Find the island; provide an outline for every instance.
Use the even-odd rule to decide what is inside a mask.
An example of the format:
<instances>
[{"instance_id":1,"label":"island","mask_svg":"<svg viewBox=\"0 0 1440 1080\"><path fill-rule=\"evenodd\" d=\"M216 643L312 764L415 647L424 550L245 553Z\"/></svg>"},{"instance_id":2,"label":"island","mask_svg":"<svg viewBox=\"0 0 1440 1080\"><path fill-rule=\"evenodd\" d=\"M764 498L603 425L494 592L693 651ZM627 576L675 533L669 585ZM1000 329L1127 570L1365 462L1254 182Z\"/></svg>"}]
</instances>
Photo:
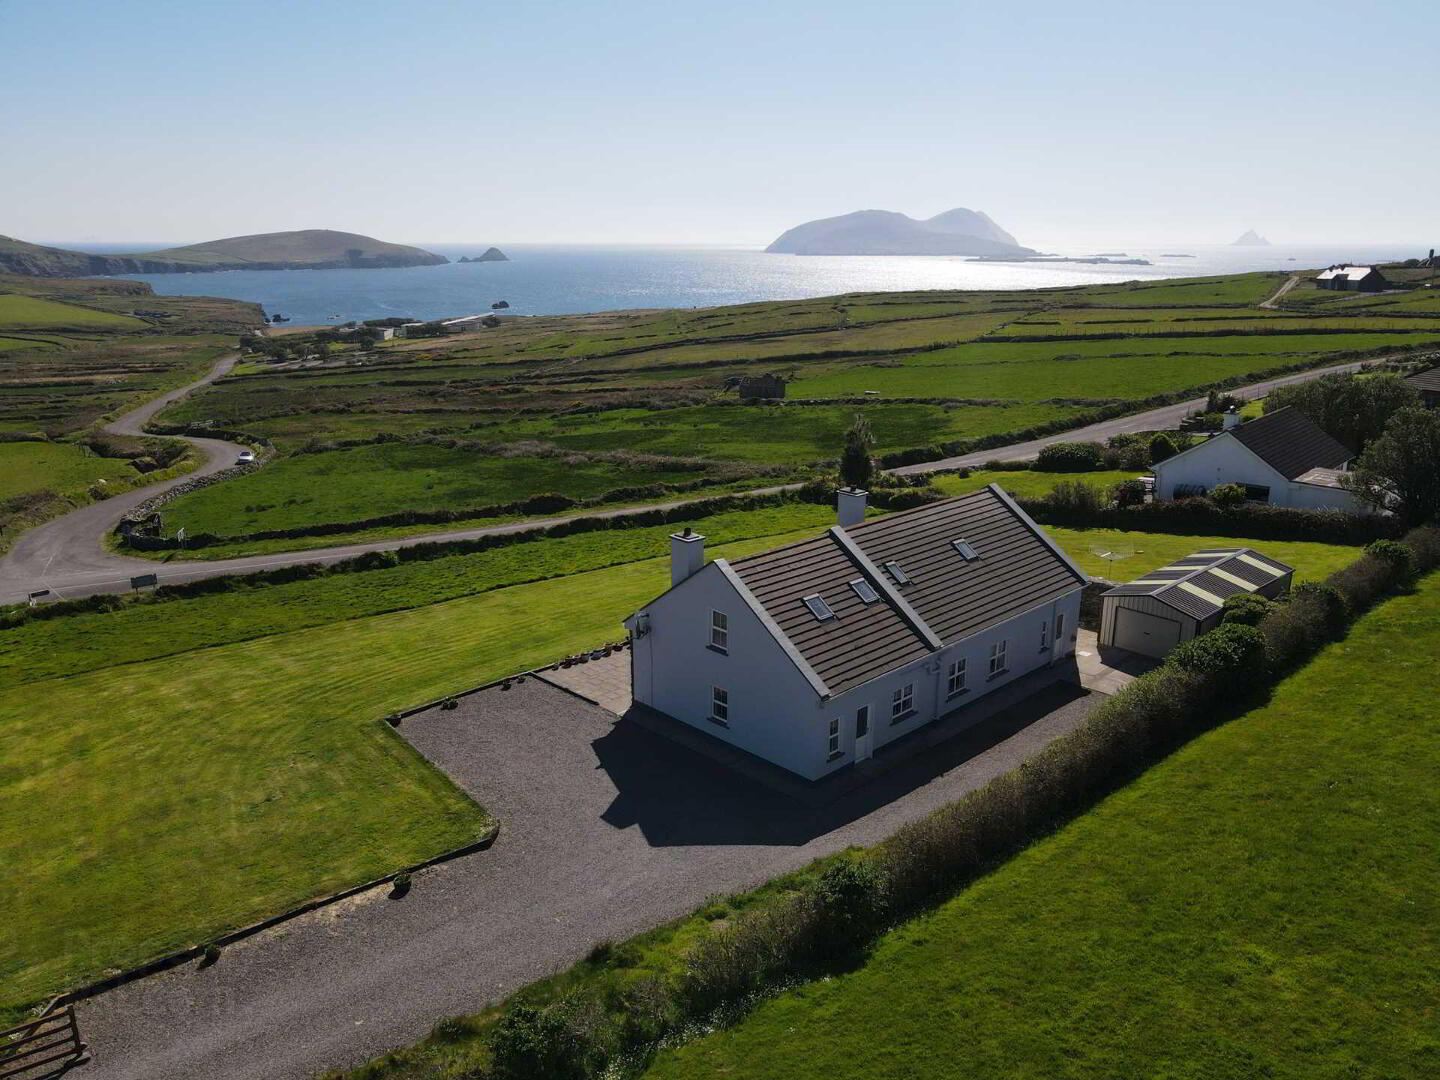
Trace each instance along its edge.
<instances>
[{"instance_id":1,"label":"island","mask_svg":"<svg viewBox=\"0 0 1440 1080\"><path fill-rule=\"evenodd\" d=\"M73 277L126 274L150 274L239 270L354 269L390 268L445 264L448 258L419 248L385 242L359 234L319 229L248 235L155 251L130 254L95 254L34 244L0 236L0 271L38 277Z\"/></svg>"},{"instance_id":2,"label":"island","mask_svg":"<svg viewBox=\"0 0 1440 1080\"><path fill-rule=\"evenodd\" d=\"M925 220L917 220L902 213L880 210L863 210L844 215L812 221L787 230L764 250L770 253L809 255L953 255L976 256L1037 256L1037 250L1025 247L984 213L958 207Z\"/></svg>"},{"instance_id":3,"label":"island","mask_svg":"<svg viewBox=\"0 0 1440 1080\"><path fill-rule=\"evenodd\" d=\"M510 261L508 257L501 251L497 248L492 246L479 256L473 258L469 257L462 257L457 261L460 263L472 263L491 262Z\"/></svg>"},{"instance_id":4,"label":"island","mask_svg":"<svg viewBox=\"0 0 1440 1080\"><path fill-rule=\"evenodd\" d=\"M1269 241L1253 230L1248 230L1232 242L1232 246L1270 246Z\"/></svg>"}]
</instances>

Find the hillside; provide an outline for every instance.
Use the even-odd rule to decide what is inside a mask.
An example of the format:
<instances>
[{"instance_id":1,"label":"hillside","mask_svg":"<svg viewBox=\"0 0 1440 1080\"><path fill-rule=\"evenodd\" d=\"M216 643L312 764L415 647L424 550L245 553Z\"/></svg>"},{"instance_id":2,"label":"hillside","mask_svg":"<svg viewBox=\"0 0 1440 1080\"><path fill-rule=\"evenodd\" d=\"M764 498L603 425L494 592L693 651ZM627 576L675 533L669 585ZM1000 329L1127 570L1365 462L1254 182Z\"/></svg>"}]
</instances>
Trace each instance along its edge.
<instances>
[{"instance_id":1,"label":"hillside","mask_svg":"<svg viewBox=\"0 0 1440 1080\"><path fill-rule=\"evenodd\" d=\"M144 253L100 255L43 246L0 236L0 271L30 276L71 277L116 274L298 269L381 268L444 264L448 259L419 248L385 242L363 235L329 230L304 230L242 236Z\"/></svg>"},{"instance_id":2,"label":"hillside","mask_svg":"<svg viewBox=\"0 0 1440 1080\"><path fill-rule=\"evenodd\" d=\"M866 210L805 223L786 231L765 250L772 253L819 255L1034 255L1037 251L1023 246L984 213L957 207L926 220L914 219L902 213L880 210Z\"/></svg>"}]
</instances>

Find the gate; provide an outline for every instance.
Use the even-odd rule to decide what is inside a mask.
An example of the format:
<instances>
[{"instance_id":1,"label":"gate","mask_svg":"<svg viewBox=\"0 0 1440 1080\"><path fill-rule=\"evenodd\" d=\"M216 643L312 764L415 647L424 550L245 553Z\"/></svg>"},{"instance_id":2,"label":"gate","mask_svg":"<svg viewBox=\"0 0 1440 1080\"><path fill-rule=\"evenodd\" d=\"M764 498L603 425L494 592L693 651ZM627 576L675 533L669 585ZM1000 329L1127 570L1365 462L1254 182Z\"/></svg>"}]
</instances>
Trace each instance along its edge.
<instances>
[{"instance_id":1,"label":"gate","mask_svg":"<svg viewBox=\"0 0 1440 1080\"><path fill-rule=\"evenodd\" d=\"M54 1076L85 1059L86 1047L80 1038L73 1005L40 1018L0 1031L0 1080L41 1080L45 1077Z\"/></svg>"}]
</instances>

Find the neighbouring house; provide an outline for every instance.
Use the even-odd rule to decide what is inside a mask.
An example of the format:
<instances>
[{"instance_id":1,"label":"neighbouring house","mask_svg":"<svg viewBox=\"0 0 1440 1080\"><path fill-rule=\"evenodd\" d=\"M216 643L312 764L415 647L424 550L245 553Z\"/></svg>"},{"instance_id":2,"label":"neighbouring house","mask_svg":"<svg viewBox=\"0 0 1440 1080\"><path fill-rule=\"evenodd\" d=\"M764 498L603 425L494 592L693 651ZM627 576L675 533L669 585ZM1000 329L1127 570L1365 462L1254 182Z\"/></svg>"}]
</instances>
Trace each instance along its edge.
<instances>
[{"instance_id":1,"label":"neighbouring house","mask_svg":"<svg viewBox=\"0 0 1440 1080\"><path fill-rule=\"evenodd\" d=\"M1303 509L1336 509L1363 513L1368 507L1341 485L1341 478L1354 454L1298 410L1287 407L1242 424L1233 410L1225 415L1225 429L1201 443L1154 465L1154 498L1164 500L1202 495L1222 484L1241 483L1252 501Z\"/></svg>"},{"instance_id":2,"label":"neighbouring house","mask_svg":"<svg viewBox=\"0 0 1440 1080\"><path fill-rule=\"evenodd\" d=\"M1215 628L1220 622L1225 598L1242 593L1252 593L1275 599L1289 590L1294 569L1251 548L1204 549L1102 594L1098 642L1101 647L1109 646L1153 657L1164 657L1177 645Z\"/></svg>"},{"instance_id":3,"label":"neighbouring house","mask_svg":"<svg viewBox=\"0 0 1440 1080\"><path fill-rule=\"evenodd\" d=\"M1424 406L1428 408L1435 408L1440 407L1440 365L1433 368L1408 376L1405 382L1419 392Z\"/></svg>"},{"instance_id":4,"label":"neighbouring house","mask_svg":"<svg viewBox=\"0 0 1440 1080\"><path fill-rule=\"evenodd\" d=\"M375 331L378 334L377 341L384 341L394 339L396 331L394 327L386 326L373 326L368 328Z\"/></svg>"},{"instance_id":5,"label":"neighbouring house","mask_svg":"<svg viewBox=\"0 0 1440 1080\"><path fill-rule=\"evenodd\" d=\"M487 314L474 314L449 320L442 321L440 325L445 333L459 333L478 330L490 324L485 320L490 320L494 316Z\"/></svg>"},{"instance_id":6,"label":"neighbouring house","mask_svg":"<svg viewBox=\"0 0 1440 1080\"><path fill-rule=\"evenodd\" d=\"M839 523L821 536L731 563L723 558L704 563L704 537L688 531L671 536L672 587L624 622L630 632L633 700L810 780L822 778L1034 671L1051 670L1062 678L1065 658L1073 655L1084 574L997 485L977 492L865 522L865 491L839 492Z\"/></svg>"},{"instance_id":7,"label":"neighbouring house","mask_svg":"<svg viewBox=\"0 0 1440 1080\"><path fill-rule=\"evenodd\" d=\"M762 374L760 375L735 377L727 381L726 386L737 390L739 397L743 400L768 399L782 399L786 397L786 381L784 377L776 374Z\"/></svg>"},{"instance_id":8,"label":"neighbouring house","mask_svg":"<svg viewBox=\"0 0 1440 1080\"><path fill-rule=\"evenodd\" d=\"M1390 284L1375 266L1336 265L1328 268L1316 276L1315 283L1318 288L1340 291L1376 292L1389 288Z\"/></svg>"},{"instance_id":9,"label":"neighbouring house","mask_svg":"<svg viewBox=\"0 0 1440 1080\"><path fill-rule=\"evenodd\" d=\"M406 338L410 336L412 331L416 328L430 325L422 321L414 321L416 322L404 323L396 329L396 336L400 338Z\"/></svg>"}]
</instances>

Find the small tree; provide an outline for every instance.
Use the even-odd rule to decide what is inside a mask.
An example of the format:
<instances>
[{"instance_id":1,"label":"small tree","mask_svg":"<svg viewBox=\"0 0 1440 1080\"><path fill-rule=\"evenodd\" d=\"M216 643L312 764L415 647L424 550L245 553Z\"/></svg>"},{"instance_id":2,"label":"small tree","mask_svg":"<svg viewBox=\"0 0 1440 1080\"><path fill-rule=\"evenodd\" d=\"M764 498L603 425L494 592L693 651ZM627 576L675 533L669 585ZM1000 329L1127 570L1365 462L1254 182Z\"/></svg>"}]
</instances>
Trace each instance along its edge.
<instances>
[{"instance_id":1,"label":"small tree","mask_svg":"<svg viewBox=\"0 0 1440 1080\"><path fill-rule=\"evenodd\" d=\"M1272 600L1254 593L1239 593L1226 598L1223 605L1222 623L1227 624L1239 624L1249 626L1258 626L1261 622L1276 606Z\"/></svg>"},{"instance_id":2,"label":"small tree","mask_svg":"<svg viewBox=\"0 0 1440 1080\"><path fill-rule=\"evenodd\" d=\"M1112 497L1116 505L1120 507L1126 507L1144 504L1146 491L1143 481L1137 477L1115 484L1112 489Z\"/></svg>"},{"instance_id":3,"label":"small tree","mask_svg":"<svg viewBox=\"0 0 1440 1080\"><path fill-rule=\"evenodd\" d=\"M1246 490L1243 485L1236 483L1227 483L1218 485L1209 492L1209 498L1218 506L1226 509L1241 506L1246 500Z\"/></svg>"},{"instance_id":4,"label":"small tree","mask_svg":"<svg viewBox=\"0 0 1440 1080\"><path fill-rule=\"evenodd\" d=\"M845 486L855 490L868 490L874 478L874 463L871 453L874 446L874 438L867 421L857 414L845 437L845 443L840 462L840 477Z\"/></svg>"},{"instance_id":5,"label":"small tree","mask_svg":"<svg viewBox=\"0 0 1440 1080\"><path fill-rule=\"evenodd\" d=\"M1411 406L1396 412L1382 434L1368 445L1357 461L1353 472L1342 476L1342 484L1363 501L1379 509L1392 509L1405 525L1419 525L1440 519L1440 411Z\"/></svg>"},{"instance_id":6,"label":"small tree","mask_svg":"<svg viewBox=\"0 0 1440 1080\"><path fill-rule=\"evenodd\" d=\"M1345 373L1336 373L1273 390L1265 397L1264 410L1267 414L1284 407L1295 408L1340 442L1354 450L1361 451L1384 431L1389 421L1400 409L1419 405L1419 393L1396 374L1383 374L1361 378Z\"/></svg>"},{"instance_id":7,"label":"small tree","mask_svg":"<svg viewBox=\"0 0 1440 1080\"><path fill-rule=\"evenodd\" d=\"M1150 441L1149 447L1151 462L1157 464L1174 456L1179 452L1173 441L1166 432L1158 432Z\"/></svg>"}]
</instances>

